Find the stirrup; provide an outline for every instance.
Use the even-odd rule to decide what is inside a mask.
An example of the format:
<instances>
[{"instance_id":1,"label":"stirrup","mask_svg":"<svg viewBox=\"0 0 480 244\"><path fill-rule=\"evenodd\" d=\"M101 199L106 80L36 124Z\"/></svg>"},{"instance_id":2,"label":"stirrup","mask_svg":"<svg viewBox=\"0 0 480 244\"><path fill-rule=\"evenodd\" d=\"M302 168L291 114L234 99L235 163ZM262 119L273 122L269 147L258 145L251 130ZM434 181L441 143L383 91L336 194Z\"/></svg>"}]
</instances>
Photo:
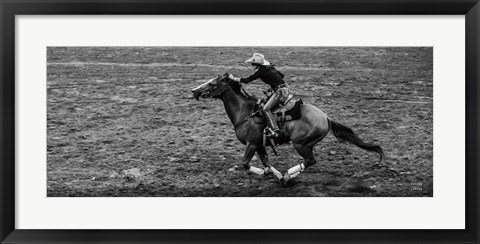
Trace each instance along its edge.
<instances>
[{"instance_id":1,"label":"stirrup","mask_svg":"<svg viewBox=\"0 0 480 244\"><path fill-rule=\"evenodd\" d=\"M272 138L278 138L279 136L280 131L279 129L274 131L274 130L268 127L267 128L267 132L266 130L267 137Z\"/></svg>"}]
</instances>

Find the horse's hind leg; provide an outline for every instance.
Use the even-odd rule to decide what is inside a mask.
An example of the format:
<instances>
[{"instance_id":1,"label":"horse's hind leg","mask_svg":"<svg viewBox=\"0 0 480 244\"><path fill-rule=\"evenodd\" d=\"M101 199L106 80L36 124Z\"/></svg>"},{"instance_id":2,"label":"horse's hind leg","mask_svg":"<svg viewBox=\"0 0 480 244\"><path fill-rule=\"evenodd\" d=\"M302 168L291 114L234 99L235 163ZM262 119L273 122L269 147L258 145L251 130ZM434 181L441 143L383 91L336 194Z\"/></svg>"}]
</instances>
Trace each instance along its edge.
<instances>
[{"instance_id":1,"label":"horse's hind leg","mask_svg":"<svg viewBox=\"0 0 480 244\"><path fill-rule=\"evenodd\" d=\"M250 162L252 158L257 150L258 146L252 143L249 143L248 141L247 145L243 160L243 167L248 170L256 174L262 175L266 172L262 169L250 165Z\"/></svg>"},{"instance_id":2,"label":"horse's hind leg","mask_svg":"<svg viewBox=\"0 0 480 244\"><path fill-rule=\"evenodd\" d=\"M305 145L297 143L293 145L296 150L304 160L304 162L293 167L288 170L285 174L283 178L285 184L290 180L297 176L307 168L312 165L316 163L313 152L313 146Z\"/></svg>"},{"instance_id":3,"label":"horse's hind leg","mask_svg":"<svg viewBox=\"0 0 480 244\"><path fill-rule=\"evenodd\" d=\"M271 166L269 162L267 153L265 147L259 146L257 150L257 152L259 156L261 161L265 168L264 171L265 171L265 175L272 173L276 176L279 180L283 178L282 174L272 166Z\"/></svg>"}]
</instances>

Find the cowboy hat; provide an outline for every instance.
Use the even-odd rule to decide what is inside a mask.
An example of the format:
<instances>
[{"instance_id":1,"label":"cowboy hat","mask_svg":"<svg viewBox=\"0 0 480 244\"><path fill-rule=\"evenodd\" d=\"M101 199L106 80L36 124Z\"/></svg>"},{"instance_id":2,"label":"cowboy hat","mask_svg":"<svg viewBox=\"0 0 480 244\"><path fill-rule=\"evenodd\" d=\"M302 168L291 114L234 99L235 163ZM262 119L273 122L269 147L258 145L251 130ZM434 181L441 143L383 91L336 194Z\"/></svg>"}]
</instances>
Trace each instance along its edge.
<instances>
[{"instance_id":1,"label":"cowboy hat","mask_svg":"<svg viewBox=\"0 0 480 244\"><path fill-rule=\"evenodd\" d=\"M265 66L270 65L270 62L266 60L262 54L258 53L254 53L252 57L244 62L247 63L263 65Z\"/></svg>"}]
</instances>

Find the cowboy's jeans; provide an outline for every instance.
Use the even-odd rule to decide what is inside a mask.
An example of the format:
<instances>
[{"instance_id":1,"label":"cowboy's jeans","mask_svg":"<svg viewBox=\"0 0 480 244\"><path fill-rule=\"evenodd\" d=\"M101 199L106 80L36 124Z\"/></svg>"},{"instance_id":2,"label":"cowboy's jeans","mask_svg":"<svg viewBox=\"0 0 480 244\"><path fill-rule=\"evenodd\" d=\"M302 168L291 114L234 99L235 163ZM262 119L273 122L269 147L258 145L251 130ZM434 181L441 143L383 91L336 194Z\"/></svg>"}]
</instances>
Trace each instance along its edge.
<instances>
[{"instance_id":1,"label":"cowboy's jeans","mask_svg":"<svg viewBox=\"0 0 480 244\"><path fill-rule=\"evenodd\" d=\"M272 113L271 110L277 106L287 98L288 98L289 93L289 89L288 87L284 87L277 90L270 98L267 102L262 109L262 111L267 120L267 125L274 131L278 131L279 129L275 119L274 118Z\"/></svg>"}]
</instances>

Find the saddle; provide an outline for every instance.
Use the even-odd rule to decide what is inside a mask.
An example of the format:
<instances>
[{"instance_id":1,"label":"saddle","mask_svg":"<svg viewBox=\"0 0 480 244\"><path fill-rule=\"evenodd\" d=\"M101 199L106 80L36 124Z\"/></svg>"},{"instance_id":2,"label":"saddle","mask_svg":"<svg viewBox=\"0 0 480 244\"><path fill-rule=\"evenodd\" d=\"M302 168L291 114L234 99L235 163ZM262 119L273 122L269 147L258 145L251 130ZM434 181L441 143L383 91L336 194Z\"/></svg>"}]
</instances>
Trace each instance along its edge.
<instances>
[{"instance_id":1,"label":"saddle","mask_svg":"<svg viewBox=\"0 0 480 244\"><path fill-rule=\"evenodd\" d=\"M279 137L273 138L269 137L269 131L267 127L265 129L263 135L263 142L264 146L271 146L276 155L275 146L290 142L289 136L285 129L286 122L297 120L301 118L301 106L304 102L300 99L293 99L291 94L285 101L273 109L272 108L272 113L276 120L280 130ZM256 112L253 118L256 123L262 124L266 124L266 118L260 113ZM255 106L254 110L258 112L264 100L259 100Z\"/></svg>"},{"instance_id":2,"label":"saddle","mask_svg":"<svg viewBox=\"0 0 480 244\"><path fill-rule=\"evenodd\" d=\"M300 99L298 99L292 100L293 95L290 95L285 102L281 104L272 110L272 113L275 115L277 122L284 122L298 119L301 117L301 113L300 106L304 102Z\"/></svg>"},{"instance_id":3,"label":"saddle","mask_svg":"<svg viewBox=\"0 0 480 244\"><path fill-rule=\"evenodd\" d=\"M280 127L280 122L286 122L299 119L301 116L301 111L300 106L304 102L300 99L292 99L294 95L290 95L285 101L278 106L272 109L272 113ZM256 123L266 123L266 120L261 113L255 113L254 119ZM260 106L263 102L263 100L259 100L255 106L254 111L259 111Z\"/></svg>"},{"instance_id":4,"label":"saddle","mask_svg":"<svg viewBox=\"0 0 480 244\"><path fill-rule=\"evenodd\" d=\"M301 118L301 106L304 102L300 99L292 99L294 95L289 95L287 99L276 107L272 109L272 113L277 122L280 132L278 137L273 138L268 135L270 130L266 126L263 135L263 145L272 147L274 153L277 155L275 148L278 144L279 145L290 142L289 136L285 129L286 122L297 120ZM265 99L259 99L256 104L254 108L254 113L249 117L253 117L254 122L260 124L266 124L266 119L260 111L260 107L269 99L268 95Z\"/></svg>"}]
</instances>

